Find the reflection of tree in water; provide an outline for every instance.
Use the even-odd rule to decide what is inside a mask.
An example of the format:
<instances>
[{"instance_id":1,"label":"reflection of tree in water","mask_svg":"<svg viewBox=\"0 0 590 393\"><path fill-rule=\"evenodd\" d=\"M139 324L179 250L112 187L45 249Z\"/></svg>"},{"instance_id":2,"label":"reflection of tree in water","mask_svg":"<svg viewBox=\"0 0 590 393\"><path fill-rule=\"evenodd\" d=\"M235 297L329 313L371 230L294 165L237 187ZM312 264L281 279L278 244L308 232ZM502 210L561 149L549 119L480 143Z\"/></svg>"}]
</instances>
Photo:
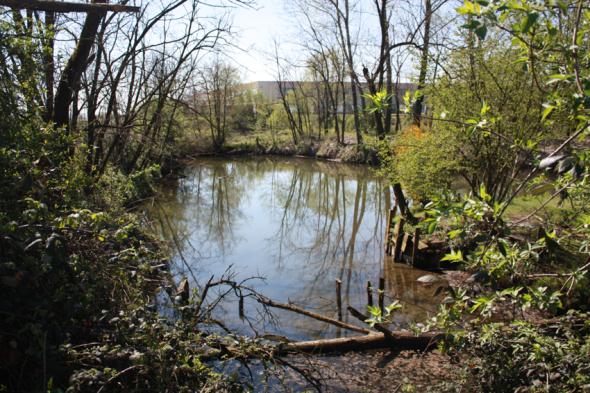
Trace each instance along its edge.
<instances>
[{"instance_id":1,"label":"reflection of tree in water","mask_svg":"<svg viewBox=\"0 0 590 393\"><path fill-rule=\"evenodd\" d=\"M362 307L366 304L365 283L369 279L376 284L380 275L386 277L388 289L402 285L406 300L420 303L421 296L432 296L418 287L414 288L416 278L386 269L383 264L384 215L390 208L390 191L367 168L319 161L262 158L225 160L204 158L189 172L187 178L167 188L152 211L151 217L156 218L162 233L178 246L177 257L179 273L186 274L182 267L195 270L202 280L208 279L213 272L223 271L227 266L224 258L237 262L236 273L243 278L256 274L258 267L274 278L265 289L272 292L278 301L292 300L308 308L315 308L328 316L336 313L334 279L342 280L344 303ZM296 315L285 315L285 324L296 331L321 331L326 326ZM415 307L407 310L409 320L425 311Z\"/></svg>"},{"instance_id":2,"label":"reflection of tree in water","mask_svg":"<svg viewBox=\"0 0 590 393\"><path fill-rule=\"evenodd\" d=\"M238 240L234 234L234 227L243 216L240 206L247 195L245 191L249 180L242 176L240 166L235 163L218 160L210 160L194 168L188 177L179 181L178 186L163 190L163 194L156 200L155 205L149 214L157 219L159 232L167 239L171 240L178 248L177 252L193 262L204 259L217 257L229 251Z\"/></svg>"},{"instance_id":3,"label":"reflection of tree in water","mask_svg":"<svg viewBox=\"0 0 590 393\"><path fill-rule=\"evenodd\" d=\"M429 285L423 285L416 280L423 275L428 273L424 271L412 268L405 264L393 263L391 256L384 259L384 274L386 285L386 298L391 300L396 299L401 300L404 307L403 313L397 313L394 319L394 323L400 326L406 325L412 321L419 321L424 320L427 316L435 314L437 310L437 304L444 297L442 293L437 296L436 292L440 285L445 285L444 283Z\"/></svg>"},{"instance_id":4,"label":"reflection of tree in water","mask_svg":"<svg viewBox=\"0 0 590 393\"><path fill-rule=\"evenodd\" d=\"M381 242L377 242L377 250L370 248L375 246L375 239L381 239L384 219L382 212L389 208L389 199L383 191L384 187L366 172L358 171L352 176L340 174L333 175L320 170L310 171L295 168L292 172L290 180L277 186L274 192L283 207L282 217L276 238L270 240L278 243L278 263L281 264L290 258L297 258L305 261L306 269L313 271L312 279L306 283L305 293L300 295L302 299L314 299L333 292L333 288L326 288L325 284L338 278L343 282L345 302L349 302L353 277L353 273L364 270L366 266L358 265L358 261L379 261L382 255L380 251ZM372 223L373 227L370 236L367 230L363 231L364 238L359 238L360 230L366 215L367 205L371 205Z\"/></svg>"}]
</instances>

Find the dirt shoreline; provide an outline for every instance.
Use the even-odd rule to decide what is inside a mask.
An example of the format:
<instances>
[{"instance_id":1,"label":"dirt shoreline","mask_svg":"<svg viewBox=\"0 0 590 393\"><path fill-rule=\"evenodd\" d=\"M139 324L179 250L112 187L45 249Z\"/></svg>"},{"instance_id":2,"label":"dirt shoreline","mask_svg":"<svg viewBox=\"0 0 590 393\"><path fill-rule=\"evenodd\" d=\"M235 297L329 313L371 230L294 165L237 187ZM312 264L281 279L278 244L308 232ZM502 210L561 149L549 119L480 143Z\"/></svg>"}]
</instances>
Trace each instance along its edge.
<instances>
[{"instance_id":1,"label":"dirt shoreline","mask_svg":"<svg viewBox=\"0 0 590 393\"><path fill-rule=\"evenodd\" d=\"M369 351L349 352L341 355L308 357L300 356L293 356L289 360L300 367L314 368L325 392L352 393L411 392L436 392L453 391L461 385L462 377L462 368L460 364L452 362L450 357L438 350L434 350L425 352L405 350L401 351L389 350L367 350ZM310 388L299 382L293 375L295 388ZM461 391L469 392L469 388L465 387Z\"/></svg>"},{"instance_id":2,"label":"dirt shoreline","mask_svg":"<svg viewBox=\"0 0 590 393\"><path fill-rule=\"evenodd\" d=\"M182 161L203 157L263 156L294 157L308 158L328 161L375 166L380 165L377 148L366 145L359 145L347 139L344 144L339 144L334 140L330 139L317 141L311 140L295 145L291 142L266 146L257 139L234 143L228 142L220 150L214 150L211 146L203 148L204 143L188 144L168 161L165 166L173 167L182 165Z\"/></svg>"}]
</instances>

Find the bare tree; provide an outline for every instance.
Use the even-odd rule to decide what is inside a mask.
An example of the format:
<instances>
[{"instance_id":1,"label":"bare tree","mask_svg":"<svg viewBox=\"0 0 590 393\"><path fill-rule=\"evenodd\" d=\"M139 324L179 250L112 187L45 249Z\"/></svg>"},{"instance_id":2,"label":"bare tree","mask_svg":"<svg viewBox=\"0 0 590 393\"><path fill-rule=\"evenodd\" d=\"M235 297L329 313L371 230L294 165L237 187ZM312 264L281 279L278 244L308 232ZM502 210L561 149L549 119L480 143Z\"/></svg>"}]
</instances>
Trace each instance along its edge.
<instances>
[{"instance_id":1,"label":"bare tree","mask_svg":"<svg viewBox=\"0 0 590 393\"><path fill-rule=\"evenodd\" d=\"M275 42L274 58L276 66L276 81L283 106L288 119L289 125L291 132L293 142L296 146L300 141L304 134L300 121L296 121L293 111L288 99L288 90L294 91L294 83L285 81L284 78L286 71L284 67L280 62L285 60L280 58L278 47L279 47L278 42Z\"/></svg>"},{"instance_id":2,"label":"bare tree","mask_svg":"<svg viewBox=\"0 0 590 393\"><path fill-rule=\"evenodd\" d=\"M419 95L414 103L412 110L413 118L413 123L418 126L420 126L422 113L423 109L424 95L421 91L425 88L429 57L430 40L432 12L432 5L431 0L424 0L424 28L423 39L420 58L419 74L417 88L420 92Z\"/></svg>"},{"instance_id":3,"label":"bare tree","mask_svg":"<svg viewBox=\"0 0 590 393\"><path fill-rule=\"evenodd\" d=\"M178 128L178 109L196 74L197 61L202 54L227 44L231 27L228 10L223 14L218 10L233 5L252 5L254 0L228 0L216 5L216 17L202 17L202 10L210 5L199 0L176 0L165 2L138 1L138 7L127 7L129 0L122 0L120 4L41 2L30 0L21 3L4 0L0 3L19 8L34 7L24 13L16 10L1 13L3 19L13 25L15 34L30 38L31 42L39 47L37 51L25 51L7 54L4 70L15 76L21 85L28 88L32 93L23 95L32 114L35 108L42 108L46 119L69 129L74 141L67 149L72 153L77 149L86 156L86 171L97 180L111 163L130 172L162 160ZM86 11L85 18L67 17L54 12L69 11ZM25 72L27 67L32 67L40 72ZM64 57L69 60L63 65L57 60ZM122 10L135 12L134 14L113 12ZM46 12L43 20L38 11Z\"/></svg>"},{"instance_id":4,"label":"bare tree","mask_svg":"<svg viewBox=\"0 0 590 393\"><path fill-rule=\"evenodd\" d=\"M231 111L236 92L236 87L238 80L238 73L235 68L222 62L218 58L200 72L199 89L196 96L198 110L200 114L206 121L210 129L213 146L215 150L220 150L225 141L228 125L228 116Z\"/></svg>"}]
</instances>

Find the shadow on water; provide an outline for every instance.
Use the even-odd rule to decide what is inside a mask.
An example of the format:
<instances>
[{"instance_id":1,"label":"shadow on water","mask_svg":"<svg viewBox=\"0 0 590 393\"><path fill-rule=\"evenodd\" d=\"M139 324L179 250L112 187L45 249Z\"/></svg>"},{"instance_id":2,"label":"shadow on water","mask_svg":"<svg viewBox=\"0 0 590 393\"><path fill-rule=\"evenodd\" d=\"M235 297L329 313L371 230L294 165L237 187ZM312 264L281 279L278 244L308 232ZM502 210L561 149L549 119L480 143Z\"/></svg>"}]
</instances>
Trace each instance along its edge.
<instances>
[{"instance_id":1,"label":"shadow on water","mask_svg":"<svg viewBox=\"0 0 590 393\"><path fill-rule=\"evenodd\" d=\"M260 276L249 285L273 300L293 303L331 317L336 317L335 280L341 279L343 302L364 310L366 303L366 281L377 283L380 277L386 278L386 300L401 299L404 305L393 323L398 327L407 326L410 322L422 320L436 309L438 302L433 288L423 287L415 280L425 272L386 262L383 253L385 214L391 207L391 191L366 167L303 159L265 158L200 159L186 169L185 178L164 188L151 206L146 206L146 213L155 229L174 246L173 271L176 276L188 276L194 288L214 275L218 277L230 269L237 280ZM255 325L261 332L285 335L292 339L308 339L346 335L336 328L300 315L279 310L275 312L277 324L270 324L262 318ZM248 325L238 317L237 299L224 301L215 311L227 326L243 333L248 333ZM247 315L261 315L254 304L246 303ZM355 323L350 316L345 315L343 320Z\"/></svg>"}]
</instances>

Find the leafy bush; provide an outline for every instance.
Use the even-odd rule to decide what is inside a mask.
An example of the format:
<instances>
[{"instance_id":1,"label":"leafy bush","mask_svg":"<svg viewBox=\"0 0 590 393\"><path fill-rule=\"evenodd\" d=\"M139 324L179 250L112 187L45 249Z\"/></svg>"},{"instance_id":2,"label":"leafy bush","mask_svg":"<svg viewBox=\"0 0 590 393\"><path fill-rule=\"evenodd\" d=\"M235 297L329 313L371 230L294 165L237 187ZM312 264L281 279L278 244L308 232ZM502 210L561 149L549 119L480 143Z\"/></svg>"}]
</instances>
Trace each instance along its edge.
<instances>
[{"instance_id":1,"label":"leafy bush","mask_svg":"<svg viewBox=\"0 0 590 393\"><path fill-rule=\"evenodd\" d=\"M380 155L382 166L392 182L400 182L407 193L415 200L427 199L439 194L450 187L459 166L459 161L451 134L442 134L447 131L435 132L428 130L424 131L415 126L409 126L391 144L383 143L380 147Z\"/></svg>"},{"instance_id":2,"label":"leafy bush","mask_svg":"<svg viewBox=\"0 0 590 393\"><path fill-rule=\"evenodd\" d=\"M468 367L473 380L481 391L492 392L565 392L584 391L590 387L590 328L589 315L572 313L570 316L554 322L558 328L554 326L540 326L523 322L516 322L508 326L501 324L487 324L469 333L459 347L465 350L470 356Z\"/></svg>"}]
</instances>

